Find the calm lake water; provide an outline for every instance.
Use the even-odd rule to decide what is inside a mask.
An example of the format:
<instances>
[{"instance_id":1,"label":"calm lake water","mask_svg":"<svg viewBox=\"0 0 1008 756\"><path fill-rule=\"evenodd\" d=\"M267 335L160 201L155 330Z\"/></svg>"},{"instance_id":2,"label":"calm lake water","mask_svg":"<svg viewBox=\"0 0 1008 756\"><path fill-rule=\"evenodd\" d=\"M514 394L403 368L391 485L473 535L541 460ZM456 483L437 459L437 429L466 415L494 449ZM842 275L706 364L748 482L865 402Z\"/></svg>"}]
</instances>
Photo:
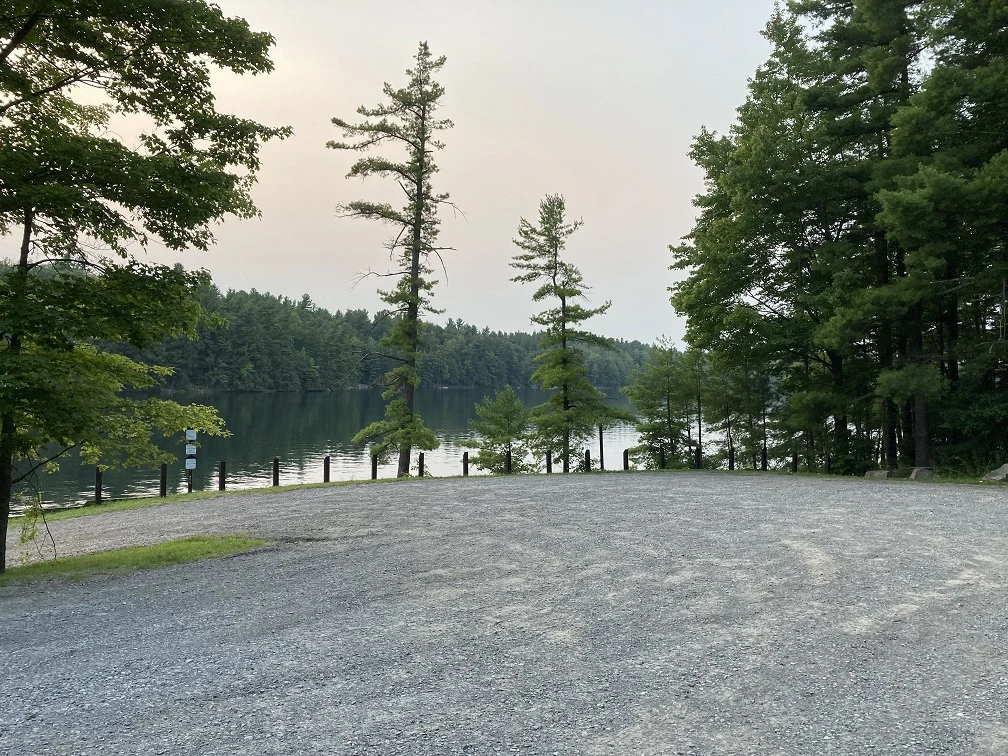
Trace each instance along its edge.
<instances>
[{"instance_id":1,"label":"calm lake water","mask_svg":"<svg viewBox=\"0 0 1008 756\"><path fill-rule=\"evenodd\" d=\"M193 479L193 490L217 489L218 462L225 459L228 490L271 486L273 457L280 458L280 481L282 485L323 481L323 458L331 455L331 480L369 479L370 462L366 449L350 444L352 437L364 426L384 416L385 403L378 390L349 390L341 392L302 394L224 394L177 398L216 406L232 435L226 438L200 437L197 466ZM425 452L425 474L435 476L461 475L465 443L475 438L467 423L475 416L474 405L492 391L483 389L419 390L416 407L427 425L435 430L442 445L437 450ZM81 465L78 458L69 456L63 459L59 473L40 476L38 482L44 502L62 506L94 500L95 467ZM105 470L103 474L103 498L156 497L159 490L159 469ZM632 425L606 429L604 450L607 469L622 467L622 450L638 443ZM184 442L181 434L173 443L169 440L165 447L177 455L179 461L169 466L169 492L185 491ZM531 389L518 393L529 407L544 402L548 394ZM598 463L599 445L597 436L583 447L591 450L593 466ZM379 467L379 477L395 477L396 464ZM481 473L472 465L469 474Z\"/></svg>"}]
</instances>

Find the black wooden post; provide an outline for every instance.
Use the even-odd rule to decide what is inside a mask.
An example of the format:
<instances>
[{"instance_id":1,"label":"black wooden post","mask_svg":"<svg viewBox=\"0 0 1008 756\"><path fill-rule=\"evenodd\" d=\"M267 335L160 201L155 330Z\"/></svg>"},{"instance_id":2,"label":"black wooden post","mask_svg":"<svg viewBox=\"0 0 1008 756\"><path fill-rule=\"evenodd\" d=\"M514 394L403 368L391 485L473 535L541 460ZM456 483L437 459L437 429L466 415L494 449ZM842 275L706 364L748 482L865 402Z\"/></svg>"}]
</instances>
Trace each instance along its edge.
<instances>
[{"instance_id":1,"label":"black wooden post","mask_svg":"<svg viewBox=\"0 0 1008 756\"><path fill-rule=\"evenodd\" d=\"M511 474L512 470L512 452L510 448L505 449L505 474Z\"/></svg>"},{"instance_id":2,"label":"black wooden post","mask_svg":"<svg viewBox=\"0 0 1008 756\"><path fill-rule=\"evenodd\" d=\"M604 458L604 450L603 425L599 424L599 440L600 446L599 463L599 467L600 471L605 471Z\"/></svg>"},{"instance_id":3,"label":"black wooden post","mask_svg":"<svg viewBox=\"0 0 1008 756\"><path fill-rule=\"evenodd\" d=\"M761 451L761 471L767 471L768 467L767 449L765 443L763 444Z\"/></svg>"},{"instance_id":4,"label":"black wooden post","mask_svg":"<svg viewBox=\"0 0 1008 756\"><path fill-rule=\"evenodd\" d=\"M193 476L193 469L187 469L187 492L191 494L193 490L193 484L192 480Z\"/></svg>"},{"instance_id":5,"label":"black wooden post","mask_svg":"<svg viewBox=\"0 0 1008 756\"><path fill-rule=\"evenodd\" d=\"M792 455L791 470L794 474L798 472L799 457L796 451Z\"/></svg>"},{"instance_id":6,"label":"black wooden post","mask_svg":"<svg viewBox=\"0 0 1008 756\"><path fill-rule=\"evenodd\" d=\"M331 458L328 454L324 459L324 467L323 471L324 475L324 482L329 484L330 480L331 462Z\"/></svg>"},{"instance_id":7,"label":"black wooden post","mask_svg":"<svg viewBox=\"0 0 1008 756\"><path fill-rule=\"evenodd\" d=\"M831 474L832 468L832 461L830 455L827 455L825 461L825 472L827 475Z\"/></svg>"},{"instance_id":8,"label":"black wooden post","mask_svg":"<svg viewBox=\"0 0 1008 756\"><path fill-rule=\"evenodd\" d=\"M371 480L377 480L378 464L378 457L376 454L372 454L371 459Z\"/></svg>"},{"instance_id":9,"label":"black wooden post","mask_svg":"<svg viewBox=\"0 0 1008 756\"><path fill-rule=\"evenodd\" d=\"M629 449L625 449L623 452L623 470L628 472L629 468Z\"/></svg>"},{"instance_id":10,"label":"black wooden post","mask_svg":"<svg viewBox=\"0 0 1008 756\"><path fill-rule=\"evenodd\" d=\"M463 455L463 476L468 478L469 472L469 453L467 450Z\"/></svg>"},{"instance_id":11,"label":"black wooden post","mask_svg":"<svg viewBox=\"0 0 1008 756\"><path fill-rule=\"evenodd\" d=\"M221 459L219 467L219 491L226 491L226 462Z\"/></svg>"},{"instance_id":12,"label":"black wooden post","mask_svg":"<svg viewBox=\"0 0 1008 756\"><path fill-rule=\"evenodd\" d=\"M167 464L163 463L162 462L160 472L160 497L164 499L167 495Z\"/></svg>"},{"instance_id":13,"label":"black wooden post","mask_svg":"<svg viewBox=\"0 0 1008 756\"><path fill-rule=\"evenodd\" d=\"M101 505L102 489L102 472L100 467L96 467L95 488L95 505Z\"/></svg>"},{"instance_id":14,"label":"black wooden post","mask_svg":"<svg viewBox=\"0 0 1008 756\"><path fill-rule=\"evenodd\" d=\"M278 457L274 457L273 464L273 486L278 488L279 484L280 461Z\"/></svg>"},{"instance_id":15,"label":"black wooden post","mask_svg":"<svg viewBox=\"0 0 1008 756\"><path fill-rule=\"evenodd\" d=\"M420 452L418 459L418 477L424 477L424 452Z\"/></svg>"},{"instance_id":16,"label":"black wooden post","mask_svg":"<svg viewBox=\"0 0 1008 756\"><path fill-rule=\"evenodd\" d=\"M729 449L729 470L731 471L735 470L735 451L734 447Z\"/></svg>"},{"instance_id":17,"label":"black wooden post","mask_svg":"<svg viewBox=\"0 0 1008 756\"><path fill-rule=\"evenodd\" d=\"M665 448L663 444L659 446L659 469L665 470L666 466L666 459Z\"/></svg>"},{"instance_id":18,"label":"black wooden post","mask_svg":"<svg viewBox=\"0 0 1008 756\"><path fill-rule=\"evenodd\" d=\"M547 450L546 459L546 473L551 475L552 471L552 452Z\"/></svg>"},{"instance_id":19,"label":"black wooden post","mask_svg":"<svg viewBox=\"0 0 1008 756\"><path fill-rule=\"evenodd\" d=\"M591 465L590 450L586 449L584 454L585 466L585 472L591 472Z\"/></svg>"}]
</instances>

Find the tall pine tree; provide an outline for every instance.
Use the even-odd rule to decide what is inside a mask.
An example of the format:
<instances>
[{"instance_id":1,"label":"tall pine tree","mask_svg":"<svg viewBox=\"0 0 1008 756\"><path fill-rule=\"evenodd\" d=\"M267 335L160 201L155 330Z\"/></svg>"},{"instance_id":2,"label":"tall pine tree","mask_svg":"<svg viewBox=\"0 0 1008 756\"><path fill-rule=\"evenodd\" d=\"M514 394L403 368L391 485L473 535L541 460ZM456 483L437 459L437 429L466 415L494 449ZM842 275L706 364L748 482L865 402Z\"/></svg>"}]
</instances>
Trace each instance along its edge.
<instances>
[{"instance_id":1,"label":"tall pine tree","mask_svg":"<svg viewBox=\"0 0 1008 756\"><path fill-rule=\"evenodd\" d=\"M332 149L362 151L389 144L405 150L405 160L399 161L380 156L363 157L353 164L346 178L384 177L395 180L408 198L401 210L389 204L358 200L339 206L342 215L377 221L393 226L395 234L387 245L398 268L396 287L379 292L395 317L395 325L382 344L395 350L397 365L385 376L386 417L358 432L355 443L370 443L373 454L383 459L398 452L398 477L409 475L411 449L416 448L430 450L439 446L435 435L414 411L415 390L419 382L417 364L423 342L422 315L437 312L430 304L434 284L431 256L439 257L446 248L436 246L439 231L438 206L448 202L448 195L434 193L431 180L438 169L434 161L434 151L444 148L436 134L452 127L451 121L436 117L445 89L433 79L447 59L433 57L426 42L421 42L406 86L397 90L386 82L383 91L388 101L373 108L361 107L357 111L365 120L354 124L338 117L331 120L352 142L330 141L327 146Z\"/></svg>"},{"instance_id":2,"label":"tall pine tree","mask_svg":"<svg viewBox=\"0 0 1008 756\"><path fill-rule=\"evenodd\" d=\"M545 328L540 344L542 350L536 359L539 365L532 378L541 388L553 392L548 402L532 409L531 417L543 450L558 450L565 473L569 472L573 445L587 438L598 423L606 419L605 395L590 383L586 373L583 353L577 345L594 344L609 348L613 341L582 329L580 325L590 318L609 309L610 301L596 308L587 308L579 304L587 289L578 268L561 257L567 241L581 225L581 221L567 222L565 215L565 202L561 195L548 195L541 203L538 223L534 225L524 218L520 220L517 239L513 242L523 251L512 259L511 266L523 272L511 280L516 282L538 284L532 301L548 301L552 306L532 318L532 322Z\"/></svg>"}]
</instances>

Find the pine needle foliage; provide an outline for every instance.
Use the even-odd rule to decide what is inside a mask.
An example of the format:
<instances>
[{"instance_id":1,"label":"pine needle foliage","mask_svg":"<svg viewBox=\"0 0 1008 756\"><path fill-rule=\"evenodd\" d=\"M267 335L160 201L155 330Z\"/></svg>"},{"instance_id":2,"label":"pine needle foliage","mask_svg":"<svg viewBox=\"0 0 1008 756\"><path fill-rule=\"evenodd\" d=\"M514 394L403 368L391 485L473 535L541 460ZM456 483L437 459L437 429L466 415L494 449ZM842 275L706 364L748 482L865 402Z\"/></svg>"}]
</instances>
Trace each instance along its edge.
<instances>
[{"instance_id":1,"label":"pine needle foliage","mask_svg":"<svg viewBox=\"0 0 1008 756\"><path fill-rule=\"evenodd\" d=\"M470 425L480 436L477 446L479 450L474 459L476 465L495 474L507 473L507 458L511 459L510 472L515 473L535 472L537 468L530 460L529 410L509 384L497 393L492 400L488 395L474 407L479 419L469 421Z\"/></svg>"},{"instance_id":2,"label":"pine needle foliage","mask_svg":"<svg viewBox=\"0 0 1008 756\"><path fill-rule=\"evenodd\" d=\"M603 394L588 379L581 345L591 344L611 348L613 341L583 329L581 325L593 316L607 312L612 303L608 301L596 308L584 307L579 300L585 299L588 289L577 267L562 258L568 240L582 224L582 220L567 222L564 197L548 194L540 203L538 223L534 224L521 217L515 245L523 251L512 258L511 266L522 272L511 281L539 285L533 295L533 302L547 302L551 306L530 320L545 329L540 341L541 353L535 358L539 365L532 377L533 382L553 393L547 402L532 409L531 420L536 429L536 445L543 451L557 451L565 473L570 471L572 447L592 434L596 425L608 417Z\"/></svg>"},{"instance_id":3,"label":"pine needle foliage","mask_svg":"<svg viewBox=\"0 0 1008 756\"><path fill-rule=\"evenodd\" d=\"M378 290L382 298L390 307L389 313L395 324L381 344L394 352L397 365L385 375L385 398L388 402L385 418L364 428L354 438L355 443L371 445L371 453L384 461L397 452L399 477L409 475L411 449L437 449L437 438L414 411L415 390L420 381L416 366L423 346L423 315L437 312L430 303L434 286L432 260L448 248L436 245L439 232L438 207L449 202L449 194L433 192L432 178L438 170L433 154L444 146L436 134L452 127L452 121L436 117L445 89L433 79L447 59L433 56L426 42L421 42L405 87L397 89L386 83L382 89L387 101L373 108L361 107L356 111L364 119L355 123L336 117L331 122L344 131L345 141L329 141L329 149L363 152L389 145L405 151L405 159L396 160L380 155L369 155L354 162L346 178L388 177L396 182L406 196L406 204L400 209L389 204L357 199L337 207L343 217L361 218L389 225L396 231L386 246L396 269L387 275L397 281L391 290Z\"/></svg>"}]
</instances>

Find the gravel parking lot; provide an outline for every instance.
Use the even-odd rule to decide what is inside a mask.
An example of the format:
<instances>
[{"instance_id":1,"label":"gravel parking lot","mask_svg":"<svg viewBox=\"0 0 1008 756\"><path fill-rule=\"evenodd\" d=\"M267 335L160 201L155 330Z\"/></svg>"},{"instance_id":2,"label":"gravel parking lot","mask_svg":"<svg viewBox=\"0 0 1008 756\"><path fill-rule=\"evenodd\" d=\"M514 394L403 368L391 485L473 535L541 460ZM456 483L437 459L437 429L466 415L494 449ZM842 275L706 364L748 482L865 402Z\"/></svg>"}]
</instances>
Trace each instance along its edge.
<instances>
[{"instance_id":1,"label":"gravel parking lot","mask_svg":"<svg viewBox=\"0 0 1008 756\"><path fill-rule=\"evenodd\" d=\"M1008 754L1008 488L745 474L640 473L414 481L230 496L55 523L52 530L64 553L160 540L201 532L253 532L277 543L252 553L138 574L0 587L1 754L893 754Z\"/></svg>"}]
</instances>

